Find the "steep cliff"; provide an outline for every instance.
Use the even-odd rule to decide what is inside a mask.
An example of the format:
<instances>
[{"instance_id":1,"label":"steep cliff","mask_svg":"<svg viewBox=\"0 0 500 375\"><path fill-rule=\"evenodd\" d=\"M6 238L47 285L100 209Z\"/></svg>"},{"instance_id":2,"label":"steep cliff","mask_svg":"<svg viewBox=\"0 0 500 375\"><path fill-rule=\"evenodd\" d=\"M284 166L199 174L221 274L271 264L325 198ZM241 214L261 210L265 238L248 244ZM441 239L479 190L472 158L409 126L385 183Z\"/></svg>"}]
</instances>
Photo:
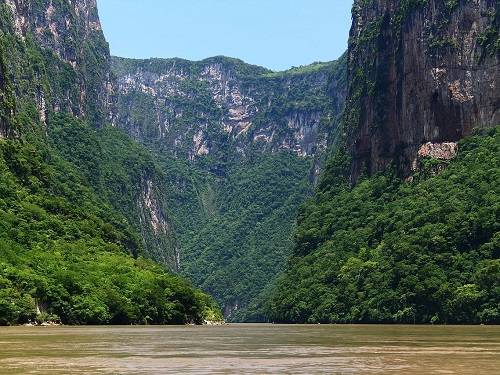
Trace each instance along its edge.
<instances>
[{"instance_id":1,"label":"steep cliff","mask_svg":"<svg viewBox=\"0 0 500 375\"><path fill-rule=\"evenodd\" d=\"M9 58L7 62L11 76L15 78L17 95L24 98L30 97L35 100L43 124L49 110L69 112L75 116L87 119L98 127L113 120L114 115L113 104L113 80L111 76L109 48L102 32L95 0L83 1L59 1L51 0L37 1L15 0L2 0L0 4L2 8L2 29L5 33L3 42L9 45ZM29 64L26 54L39 65Z\"/></svg>"},{"instance_id":2,"label":"steep cliff","mask_svg":"<svg viewBox=\"0 0 500 375\"><path fill-rule=\"evenodd\" d=\"M219 317L218 308L212 299L178 277L167 274L164 266L176 265L174 237L169 228L162 190L163 178L150 153L122 131L106 125L113 119L113 82L109 64L109 52L99 24L95 1L67 0L6 1L0 3L0 325L19 324L49 320L72 324L139 324L198 323ZM147 256L162 262L161 266L143 258Z\"/></svg>"},{"instance_id":3,"label":"steep cliff","mask_svg":"<svg viewBox=\"0 0 500 375\"><path fill-rule=\"evenodd\" d=\"M352 178L355 182L364 171L370 173L381 171L394 162L401 175L409 175L416 160L419 149L428 142L437 143L456 142L475 128L491 127L500 123L499 57L500 53L499 27L499 3L495 0L466 1L414 0L397 1L385 0L356 0L353 9L353 24L350 35L348 63L349 91L346 114L346 123L353 160Z\"/></svg>"},{"instance_id":4,"label":"steep cliff","mask_svg":"<svg viewBox=\"0 0 500 375\"><path fill-rule=\"evenodd\" d=\"M14 94L12 85L7 76L7 71L5 49L0 45L0 138L3 138L9 135L12 127L11 125L12 117L14 116L15 104Z\"/></svg>"},{"instance_id":5,"label":"steep cliff","mask_svg":"<svg viewBox=\"0 0 500 375\"><path fill-rule=\"evenodd\" d=\"M325 150L334 121L342 110L346 87L340 82L343 76L344 60L335 63L317 64L284 72L276 73L229 58L217 57L198 62L191 62L179 59L167 60L136 60L113 58L113 69L118 78L119 96L119 126L123 127L137 139L154 144L178 157L192 160L199 157L223 153L245 155L255 150L266 152L291 151L300 156L312 156ZM333 88L336 96L334 106L328 90Z\"/></svg>"}]
</instances>

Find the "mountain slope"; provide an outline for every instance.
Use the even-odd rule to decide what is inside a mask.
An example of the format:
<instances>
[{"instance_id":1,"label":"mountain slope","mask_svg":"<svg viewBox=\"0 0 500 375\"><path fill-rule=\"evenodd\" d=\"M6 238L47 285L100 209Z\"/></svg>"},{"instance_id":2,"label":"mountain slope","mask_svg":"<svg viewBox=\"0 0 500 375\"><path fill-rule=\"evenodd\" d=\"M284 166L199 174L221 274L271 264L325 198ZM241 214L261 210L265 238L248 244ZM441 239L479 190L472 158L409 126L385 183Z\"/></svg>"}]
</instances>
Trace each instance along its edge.
<instances>
[{"instance_id":1,"label":"mountain slope","mask_svg":"<svg viewBox=\"0 0 500 375\"><path fill-rule=\"evenodd\" d=\"M43 1L7 1L0 2L0 130L0 228L0 324L24 323L30 320L60 320L65 323L92 324L115 323L174 323L201 322L205 319L218 319L218 309L212 299L179 278L168 274L163 268L141 258L150 246L145 235L138 235L143 228L161 226L159 205L153 181L159 179L147 150L136 144L121 131L107 128L105 123L113 118L112 87L108 48L99 26L95 2ZM116 158L116 146L124 147ZM143 218L151 224L142 225ZM170 237L170 232L158 236Z\"/></svg>"},{"instance_id":2,"label":"mountain slope","mask_svg":"<svg viewBox=\"0 0 500 375\"><path fill-rule=\"evenodd\" d=\"M335 136L345 94L345 58L333 63L317 64L277 73L225 57L217 57L198 62L175 59L136 60L113 58L113 69L118 78L118 124L152 151L166 173L169 215L178 245L181 273L211 294L221 303L227 317L248 305L280 270L291 249L291 233L298 207L309 194L322 162L327 145Z\"/></svg>"},{"instance_id":3,"label":"mountain slope","mask_svg":"<svg viewBox=\"0 0 500 375\"><path fill-rule=\"evenodd\" d=\"M49 320L70 324L133 324L202 323L204 319L217 319L217 307L210 297L194 289L185 281L166 273L164 269L150 261L133 255L141 252L141 242L138 235L123 216L118 214L94 193L78 170L59 156L57 152L43 141L28 138L21 142L17 140L0 140L0 325Z\"/></svg>"},{"instance_id":4,"label":"mountain slope","mask_svg":"<svg viewBox=\"0 0 500 375\"><path fill-rule=\"evenodd\" d=\"M467 138L460 142L458 156L440 173L436 175L432 165L438 161L429 158L425 160L426 166L412 184L398 181L391 172L362 180L352 189L346 179L335 186L327 185L311 200L301 208L295 239L295 251L284 274L279 279L265 304L267 318L275 322L371 323L500 323L500 310L498 306L500 286L500 228L498 217L500 210L500 172L498 167L500 152L500 128L484 134Z\"/></svg>"},{"instance_id":5,"label":"mountain slope","mask_svg":"<svg viewBox=\"0 0 500 375\"><path fill-rule=\"evenodd\" d=\"M285 271L248 310L246 320L270 320L283 322L498 323L500 318L499 271L499 152L498 29L498 2L486 0L475 1L360 1L355 1L348 55L348 93L342 126L346 137L333 147L316 195L300 209L293 253ZM473 133L475 128L484 129L472 137L462 138Z\"/></svg>"}]
</instances>

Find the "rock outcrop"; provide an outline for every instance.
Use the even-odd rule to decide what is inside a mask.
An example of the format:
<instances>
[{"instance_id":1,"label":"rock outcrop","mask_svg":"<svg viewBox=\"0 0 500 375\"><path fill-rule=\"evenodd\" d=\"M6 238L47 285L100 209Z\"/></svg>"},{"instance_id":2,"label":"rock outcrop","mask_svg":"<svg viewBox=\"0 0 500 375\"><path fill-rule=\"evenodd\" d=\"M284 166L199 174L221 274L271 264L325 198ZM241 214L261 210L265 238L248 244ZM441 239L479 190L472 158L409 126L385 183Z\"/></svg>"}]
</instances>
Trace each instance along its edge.
<instances>
[{"instance_id":1,"label":"rock outcrop","mask_svg":"<svg viewBox=\"0 0 500 375\"><path fill-rule=\"evenodd\" d=\"M140 193L137 203L139 210L140 227L142 237L149 255L158 262L168 267L174 271L180 271L180 254L175 239L175 235L172 229L167 216L167 209L162 198L163 195L155 181L155 176L144 176L141 180Z\"/></svg>"},{"instance_id":2,"label":"rock outcrop","mask_svg":"<svg viewBox=\"0 0 500 375\"><path fill-rule=\"evenodd\" d=\"M421 146L429 142L435 143L454 142L471 133L472 129L494 126L500 124L499 13L499 4L497 0L452 1L430 0L410 0L406 1L388 0L356 0L353 9L353 24L350 35L348 64L349 90L345 120L353 159L352 178L355 182L363 172L373 173L382 170L394 162L401 175L408 175Z\"/></svg>"},{"instance_id":3,"label":"rock outcrop","mask_svg":"<svg viewBox=\"0 0 500 375\"><path fill-rule=\"evenodd\" d=\"M433 143L429 142L421 146L412 164L412 172L417 173L421 173L434 175L445 169L449 161L455 158L458 153L458 143L454 142ZM432 162L430 168L425 168L423 162L427 160ZM413 181L413 176L409 176L407 181Z\"/></svg>"},{"instance_id":4,"label":"rock outcrop","mask_svg":"<svg viewBox=\"0 0 500 375\"><path fill-rule=\"evenodd\" d=\"M155 143L179 157L193 160L199 157L223 152L244 155L254 150L274 152L287 149L300 156L312 156L326 148L333 123L343 107L346 91L341 74L334 74L344 68L344 58L337 63L315 64L308 67L293 69L287 72L277 73L236 60L223 57L217 57L198 62L191 62L179 59L163 60L159 59L145 60L136 60L113 58L113 69L118 78L119 94L119 116L118 123L137 139L150 143ZM329 95L332 90L335 96L334 105Z\"/></svg>"},{"instance_id":5,"label":"rock outcrop","mask_svg":"<svg viewBox=\"0 0 500 375\"><path fill-rule=\"evenodd\" d=\"M69 112L78 117L87 119L97 126L114 120L114 82L111 74L109 48L103 34L98 14L96 0L57 1L53 0L30 1L26 0L0 0L2 19L8 21L0 27L10 37L16 37L25 42L26 49L31 50L34 55L41 54L51 72L23 72L23 76L11 77L16 80L19 97L34 96L40 115L40 119L43 124L49 110ZM11 48L8 64L21 66L27 63L18 55L27 52L18 46L16 52ZM28 78L31 87L23 92L23 85L19 83ZM45 73L51 74L47 81L42 80Z\"/></svg>"},{"instance_id":6,"label":"rock outcrop","mask_svg":"<svg viewBox=\"0 0 500 375\"><path fill-rule=\"evenodd\" d=\"M427 157L440 160L450 160L454 158L457 154L458 148L457 143L451 142L440 143L436 144L434 143L428 142L419 149L418 153L418 157L422 158Z\"/></svg>"}]
</instances>

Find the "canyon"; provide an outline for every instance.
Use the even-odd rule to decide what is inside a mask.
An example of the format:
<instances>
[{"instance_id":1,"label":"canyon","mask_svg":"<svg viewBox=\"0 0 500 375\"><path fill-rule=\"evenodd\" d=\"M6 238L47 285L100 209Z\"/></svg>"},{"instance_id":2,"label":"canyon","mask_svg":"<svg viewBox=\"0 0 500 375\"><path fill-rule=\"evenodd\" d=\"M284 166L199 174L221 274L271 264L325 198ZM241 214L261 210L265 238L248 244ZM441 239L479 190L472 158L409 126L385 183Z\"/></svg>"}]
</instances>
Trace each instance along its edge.
<instances>
[{"instance_id":1,"label":"canyon","mask_svg":"<svg viewBox=\"0 0 500 375\"><path fill-rule=\"evenodd\" d=\"M379 322L489 323L498 321L494 276L498 266L498 195L499 55L499 8L495 0L368 0L355 0L348 51L336 61L313 64L278 72L220 55L200 61L158 58L139 60L111 56L102 29L95 0L1 0L0 5L0 139L3 182L0 210L5 247L18 249L33 276L23 285L34 286L38 276L55 288L23 288L9 271L17 260L6 254L2 260L10 267L0 269L0 290L8 294L17 310L9 308L10 320L19 322L33 316L31 298L40 300L60 319L75 323L154 323L202 321L219 316L211 298L170 275L180 275L216 299L228 320L326 323ZM106 264L109 253L127 265L122 278L109 266L111 284L102 290L95 283L79 284L77 269L60 273L35 267L45 253L49 262L69 264L72 256L83 256L86 265ZM137 288L139 275L156 275L150 288ZM146 300L161 306L154 315ZM121 297L114 287L124 284L127 288Z\"/></svg>"}]
</instances>

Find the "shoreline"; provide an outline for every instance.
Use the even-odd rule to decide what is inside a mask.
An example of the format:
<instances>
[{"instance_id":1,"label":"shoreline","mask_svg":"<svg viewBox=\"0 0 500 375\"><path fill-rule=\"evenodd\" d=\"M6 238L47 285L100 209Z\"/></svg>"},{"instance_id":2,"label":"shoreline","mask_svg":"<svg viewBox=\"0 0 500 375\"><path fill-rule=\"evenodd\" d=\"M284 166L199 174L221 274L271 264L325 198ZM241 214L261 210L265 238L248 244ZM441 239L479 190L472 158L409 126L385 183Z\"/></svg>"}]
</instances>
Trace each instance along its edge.
<instances>
[{"instance_id":1,"label":"shoreline","mask_svg":"<svg viewBox=\"0 0 500 375\"><path fill-rule=\"evenodd\" d=\"M434 327L438 328L449 327L499 327L500 324L405 324L371 323L337 323L325 324L303 323L274 323L228 322L213 322L201 324L185 324L181 325L177 324L161 324L157 325L151 324L137 324L133 325L113 324L95 325L73 324L66 324L51 322L45 322L40 324L28 323L24 324L0 326L0 328L26 327L27 328L51 328L66 327L70 328L97 327L151 327L226 327L230 326L265 327L301 327L305 328L318 327L375 327L404 327L408 328L415 327Z\"/></svg>"}]
</instances>

